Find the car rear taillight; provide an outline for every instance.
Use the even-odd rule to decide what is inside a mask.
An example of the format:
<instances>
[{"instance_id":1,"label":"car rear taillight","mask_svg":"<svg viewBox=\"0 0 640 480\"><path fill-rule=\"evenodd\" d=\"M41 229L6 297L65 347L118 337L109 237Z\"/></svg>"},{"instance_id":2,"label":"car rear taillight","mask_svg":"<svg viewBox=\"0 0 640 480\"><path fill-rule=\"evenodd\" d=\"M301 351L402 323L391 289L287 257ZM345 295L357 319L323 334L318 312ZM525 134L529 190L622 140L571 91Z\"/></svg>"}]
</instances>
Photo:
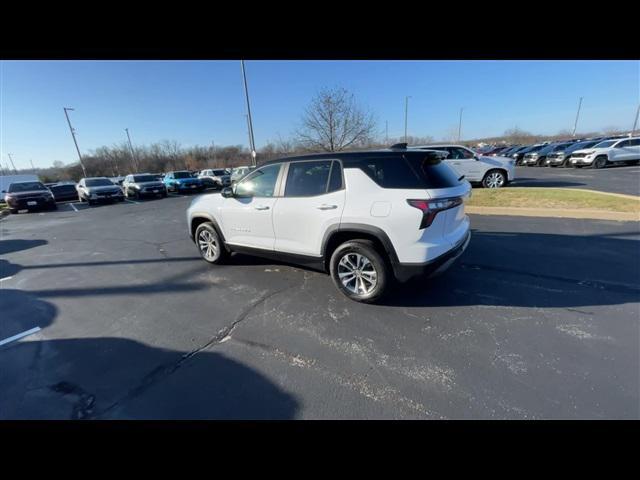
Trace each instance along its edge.
<instances>
[{"instance_id":1,"label":"car rear taillight","mask_svg":"<svg viewBox=\"0 0 640 480\"><path fill-rule=\"evenodd\" d=\"M408 199L407 202L409 205L422 211L423 217L419 228L422 229L429 227L433 222L437 214L442 211L457 207L463 203L463 199L460 197L456 197L452 198L448 198L429 200Z\"/></svg>"}]
</instances>

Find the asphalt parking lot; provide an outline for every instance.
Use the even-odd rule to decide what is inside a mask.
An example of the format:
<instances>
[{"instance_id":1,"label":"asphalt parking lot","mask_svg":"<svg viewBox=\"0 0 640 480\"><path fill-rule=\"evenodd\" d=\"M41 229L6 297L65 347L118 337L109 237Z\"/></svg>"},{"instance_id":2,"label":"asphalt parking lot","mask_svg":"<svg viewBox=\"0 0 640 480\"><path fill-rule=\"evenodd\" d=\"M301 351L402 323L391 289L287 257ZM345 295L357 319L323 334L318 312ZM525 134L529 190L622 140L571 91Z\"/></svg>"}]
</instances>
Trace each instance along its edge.
<instances>
[{"instance_id":1,"label":"asphalt parking lot","mask_svg":"<svg viewBox=\"0 0 640 480\"><path fill-rule=\"evenodd\" d=\"M586 189L631 195L640 195L640 166L609 166L603 169L579 168L522 167L518 166L516 170L516 179L512 186L555 187L564 187Z\"/></svg>"},{"instance_id":2,"label":"asphalt parking lot","mask_svg":"<svg viewBox=\"0 0 640 480\"><path fill-rule=\"evenodd\" d=\"M382 306L353 303L336 291L328 275L238 254L227 266L210 266L201 260L186 231L185 210L191 198L171 196L166 199L97 206L62 206L58 211L9 216L0 222L0 340L36 327L42 330L0 348L0 419L81 418L110 419L185 418L307 418L312 419L365 418L395 419L416 418L640 418L639 367L640 233L638 223L522 217L472 216L473 238L467 251L447 274L430 282L417 282L398 289ZM528 173L549 170L528 168Z\"/></svg>"}]
</instances>

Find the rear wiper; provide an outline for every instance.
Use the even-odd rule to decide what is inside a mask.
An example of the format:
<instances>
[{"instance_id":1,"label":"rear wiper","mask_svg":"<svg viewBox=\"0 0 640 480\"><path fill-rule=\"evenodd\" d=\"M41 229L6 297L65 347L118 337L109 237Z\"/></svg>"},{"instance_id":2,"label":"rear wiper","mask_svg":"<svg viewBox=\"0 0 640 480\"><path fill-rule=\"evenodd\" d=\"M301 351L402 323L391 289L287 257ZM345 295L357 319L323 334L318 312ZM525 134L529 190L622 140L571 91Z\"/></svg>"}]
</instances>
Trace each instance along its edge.
<instances>
[{"instance_id":1,"label":"rear wiper","mask_svg":"<svg viewBox=\"0 0 640 480\"><path fill-rule=\"evenodd\" d=\"M465 178L465 175L463 175L459 177L457 181L460 181Z\"/></svg>"}]
</instances>

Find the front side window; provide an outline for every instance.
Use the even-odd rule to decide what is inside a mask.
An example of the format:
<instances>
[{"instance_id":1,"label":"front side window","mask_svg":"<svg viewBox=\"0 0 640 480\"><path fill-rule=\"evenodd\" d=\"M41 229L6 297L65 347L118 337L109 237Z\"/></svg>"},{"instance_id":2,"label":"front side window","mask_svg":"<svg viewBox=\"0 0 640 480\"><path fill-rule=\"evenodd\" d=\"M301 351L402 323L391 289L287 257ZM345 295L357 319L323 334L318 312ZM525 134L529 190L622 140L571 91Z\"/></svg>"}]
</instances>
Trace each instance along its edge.
<instances>
[{"instance_id":1,"label":"front side window","mask_svg":"<svg viewBox=\"0 0 640 480\"><path fill-rule=\"evenodd\" d=\"M308 196L314 196L326 193L332 161L308 161L306 162L294 162L289 165L285 193L285 197Z\"/></svg>"},{"instance_id":2,"label":"front side window","mask_svg":"<svg viewBox=\"0 0 640 480\"><path fill-rule=\"evenodd\" d=\"M630 140L626 140L621 142L616 145L617 148L622 148L630 146Z\"/></svg>"},{"instance_id":3,"label":"front side window","mask_svg":"<svg viewBox=\"0 0 640 480\"><path fill-rule=\"evenodd\" d=\"M235 193L239 196L247 196L270 197L274 195L277 179L282 164L275 164L263 167L254 171L237 184Z\"/></svg>"}]
</instances>

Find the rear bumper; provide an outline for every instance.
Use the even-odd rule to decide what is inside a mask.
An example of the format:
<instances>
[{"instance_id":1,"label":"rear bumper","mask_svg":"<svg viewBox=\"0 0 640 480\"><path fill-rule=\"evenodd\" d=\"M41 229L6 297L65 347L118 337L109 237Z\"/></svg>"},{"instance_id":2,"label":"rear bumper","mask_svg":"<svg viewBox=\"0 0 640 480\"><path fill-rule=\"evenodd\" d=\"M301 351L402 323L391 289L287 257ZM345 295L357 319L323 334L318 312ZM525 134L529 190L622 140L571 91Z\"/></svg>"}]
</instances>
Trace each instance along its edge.
<instances>
[{"instance_id":1,"label":"rear bumper","mask_svg":"<svg viewBox=\"0 0 640 480\"><path fill-rule=\"evenodd\" d=\"M396 263L392 265L396 279L401 282L405 282L413 278L420 277L424 277L428 278L437 276L447 270L462 254L466 249L470 241L471 233L469 230L466 235L451 250L428 262L422 263Z\"/></svg>"},{"instance_id":2,"label":"rear bumper","mask_svg":"<svg viewBox=\"0 0 640 480\"><path fill-rule=\"evenodd\" d=\"M45 208L50 208L55 206L56 202L53 198L48 200L42 199L32 199L17 199L7 203L8 207L12 209L21 210L33 210ZM35 202L35 205L28 205L28 202Z\"/></svg>"}]
</instances>

